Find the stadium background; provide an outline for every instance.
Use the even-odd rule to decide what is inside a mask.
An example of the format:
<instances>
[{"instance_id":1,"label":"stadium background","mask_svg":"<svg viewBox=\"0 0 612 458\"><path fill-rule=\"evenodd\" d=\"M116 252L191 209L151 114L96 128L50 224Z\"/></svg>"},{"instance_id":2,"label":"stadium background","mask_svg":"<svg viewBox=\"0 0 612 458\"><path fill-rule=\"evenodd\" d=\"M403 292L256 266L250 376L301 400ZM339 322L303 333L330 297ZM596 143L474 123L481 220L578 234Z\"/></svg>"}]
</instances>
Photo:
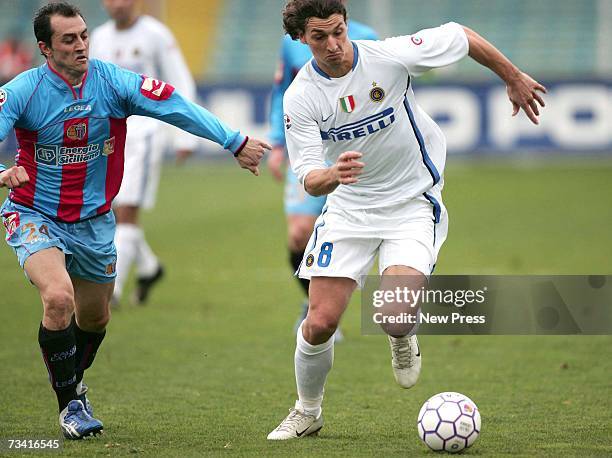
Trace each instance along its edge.
<instances>
[{"instance_id":1,"label":"stadium background","mask_svg":"<svg viewBox=\"0 0 612 458\"><path fill-rule=\"evenodd\" d=\"M133 454L170 456L233 453L244 455L409 455L426 451L416 437L414 420L422 402L437 391L462 391L474 399L483 413L483 437L472 450L475 454L612 455L610 336L563 336L423 337L424 370L419 385L404 393L393 384L385 340L360 336L358 297L354 299L343 323L347 341L336 348L336 362L327 389L326 410L327 424L319 440L288 444L266 444L265 435L278 423L294 399L292 326L301 296L287 269L281 187L266 173L256 179L236 167L219 149L202 141L198 159L181 168L169 162L164 171L157 208L143 218L150 241L168 267L168 278L154 293L149 308L124 307L115 313L96 364L87 376L93 400L107 428L104 440L66 445L65 455ZM507 54L517 65L550 88L540 127L531 127L524 117L510 118L511 109L495 76L467 59L459 65L432 73L415 81L416 97L447 133L449 144L445 199L451 215L450 236L440 256L439 274L612 274L612 2L607 0L428 0L350 0L349 16L373 26L383 36L401 35L451 20L473 27ZM200 100L207 108L243 131L266 137L269 91L280 45L282 0L150 0L143 7L171 26L199 84ZM12 324L0 329L0 437L54 437L57 433L52 396L35 341L41 306L35 290L28 286L8 246L0 247L0 322ZM0 18L0 40L11 35L33 44L31 17L39 0L3 0ZM78 1L92 29L107 19L98 0ZM9 165L15 150L10 140L0 146L0 160Z\"/></svg>"},{"instance_id":2,"label":"stadium background","mask_svg":"<svg viewBox=\"0 0 612 458\"><path fill-rule=\"evenodd\" d=\"M506 116L509 110L504 91L492 73L483 70L468 59L455 66L433 72L416 81L417 97L424 109L437 120L447 135L450 154L475 154L498 152L514 154L520 151L591 153L609 152L612 148L612 58L612 3L608 0L541 0L537 1L473 0L396 1L392 0L351 0L349 6L350 16L371 25L384 37L404 34L452 20L465 24L482 33L520 67L547 85L550 90L540 128L531 126L524 116L518 123ZM149 0L143 3L144 9L166 22L174 32L199 85L200 100L223 119L232 119L235 126L259 136L266 136L270 83L275 70L282 30L280 13L284 0L173 0ZM13 35L33 45L30 25L32 12L40 2L36 0L4 0L4 13L0 19L0 39ZM77 1L87 17L91 30L108 18L98 0ZM220 152L202 142L204 152ZM4 145L4 151L10 151L13 145Z\"/></svg>"}]
</instances>

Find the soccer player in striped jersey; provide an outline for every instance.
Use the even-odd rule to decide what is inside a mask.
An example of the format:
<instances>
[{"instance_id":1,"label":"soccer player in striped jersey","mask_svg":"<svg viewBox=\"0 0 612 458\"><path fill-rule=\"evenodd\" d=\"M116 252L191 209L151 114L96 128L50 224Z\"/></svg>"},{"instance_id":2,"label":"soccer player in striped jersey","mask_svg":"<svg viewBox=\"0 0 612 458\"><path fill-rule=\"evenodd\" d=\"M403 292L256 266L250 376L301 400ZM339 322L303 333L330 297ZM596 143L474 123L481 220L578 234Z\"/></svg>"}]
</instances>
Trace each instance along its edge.
<instances>
[{"instance_id":1,"label":"soccer player in striped jersey","mask_svg":"<svg viewBox=\"0 0 612 458\"><path fill-rule=\"evenodd\" d=\"M110 316L109 306L115 275L116 252L113 240L116 223L110 206L121 185L126 135L126 119L131 115L151 116L220 144L235 156L240 166L258 175L258 165L268 144L255 139L250 139L231 129L203 108L187 100L168 83L122 69L112 64L88 59L89 40L86 22L77 8L63 1L43 6L34 17L34 29L40 52L47 58L44 65L21 74L0 89L0 141L15 127L19 145L16 165L8 168L0 164L0 185L11 189L0 211L7 234L6 241L13 249L30 282L38 288L43 304L43 317L39 329L38 338L51 383L58 400L60 428L66 438L76 440L102 432L102 423L94 418L82 381L85 370L89 368L103 339Z\"/></svg>"},{"instance_id":2,"label":"soccer player in striped jersey","mask_svg":"<svg viewBox=\"0 0 612 458\"><path fill-rule=\"evenodd\" d=\"M294 40L287 34L282 39L280 58L275 78L271 99L270 120L271 130L269 135L272 146L267 162L269 170L279 182L283 179L282 167L285 162L286 150L283 114L283 95L299 71L312 57L309 47L305 44ZM307 243L312 233L316 218L320 215L326 200L325 196L313 196L306 193L291 167L287 167L285 175L284 198L284 208L286 216L289 259L293 272L297 271L302 260ZM351 20L348 26L349 38L353 40L377 40L378 36L374 30L368 26L357 21ZM305 317L308 309L307 299L302 305L302 309L295 327L295 331ZM304 294L308 297L309 280L297 277ZM339 328L335 334L336 343L342 339L342 334Z\"/></svg>"},{"instance_id":3,"label":"soccer player in striped jersey","mask_svg":"<svg viewBox=\"0 0 612 458\"><path fill-rule=\"evenodd\" d=\"M411 80L430 69L452 64L467 56L495 72L504 81L515 115L522 109L532 122L538 123L539 105L545 106L541 94L545 88L515 66L491 44L471 29L452 23L383 41L352 41L347 37L346 11L340 0L290 0L283 11L284 28L290 36L308 45L314 57L297 75L284 97L285 131L291 165L307 193L315 196L328 195L327 204L318 220L298 272L299 276L311 280L308 315L298 330L295 366L298 400L288 416L267 436L271 441L304 437L318 432L323 426L322 405L325 382L333 361L334 332L354 290L368 273L377 255L383 284L401 282L413 290L421 290L433 270L439 250L446 237L447 213L441 198L446 151L444 137L438 126L415 102ZM401 387L411 388L420 375L421 355L413 328L401 324L382 326L389 336L394 376Z\"/></svg>"}]
</instances>

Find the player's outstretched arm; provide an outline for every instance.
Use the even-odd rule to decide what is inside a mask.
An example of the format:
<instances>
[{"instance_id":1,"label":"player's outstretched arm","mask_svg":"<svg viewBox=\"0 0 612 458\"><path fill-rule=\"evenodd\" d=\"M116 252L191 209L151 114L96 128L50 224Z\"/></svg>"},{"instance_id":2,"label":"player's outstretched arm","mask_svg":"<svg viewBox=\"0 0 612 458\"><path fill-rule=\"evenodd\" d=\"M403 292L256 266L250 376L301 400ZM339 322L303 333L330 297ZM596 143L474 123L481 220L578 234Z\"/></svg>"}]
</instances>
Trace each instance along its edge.
<instances>
[{"instance_id":1,"label":"player's outstretched arm","mask_svg":"<svg viewBox=\"0 0 612 458\"><path fill-rule=\"evenodd\" d=\"M257 139L247 137L246 143L244 145L235 155L236 158L241 168L247 169L257 176L259 176L259 170L258 166L266 150L270 150L271 146L267 143Z\"/></svg>"},{"instance_id":2,"label":"player's outstretched arm","mask_svg":"<svg viewBox=\"0 0 612 458\"><path fill-rule=\"evenodd\" d=\"M0 173L0 187L17 188L22 187L29 182L29 177L24 167L20 166L14 166L1 172Z\"/></svg>"},{"instance_id":3,"label":"player's outstretched arm","mask_svg":"<svg viewBox=\"0 0 612 458\"><path fill-rule=\"evenodd\" d=\"M540 115L538 104L543 108L545 105L544 100L538 92L546 93L546 88L542 85L533 79L527 74L522 72L505 56L489 42L481 36L467 27L463 26L467 35L469 44L469 55L480 64L487 67L497 74L506 84L508 96L513 106L513 117L522 109L534 124L539 124L538 116Z\"/></svg>"},{"instance_id":4,"label":"player's outstretched arm","mask_svg":"<svg viewBox=\"0 0 612 458\"><path fill-rule=\"evenodd\" d=\"M358 177L363 171L364 163L357 160L362 157L362 153L354 151L348 151L341 154L334 165L328 168L314 170L308 173L305 179L305 190L310 194L314 196L319 196L329 194L335 190L341 184L348 185L358 182Z\"/></svg>"}]
</instances>

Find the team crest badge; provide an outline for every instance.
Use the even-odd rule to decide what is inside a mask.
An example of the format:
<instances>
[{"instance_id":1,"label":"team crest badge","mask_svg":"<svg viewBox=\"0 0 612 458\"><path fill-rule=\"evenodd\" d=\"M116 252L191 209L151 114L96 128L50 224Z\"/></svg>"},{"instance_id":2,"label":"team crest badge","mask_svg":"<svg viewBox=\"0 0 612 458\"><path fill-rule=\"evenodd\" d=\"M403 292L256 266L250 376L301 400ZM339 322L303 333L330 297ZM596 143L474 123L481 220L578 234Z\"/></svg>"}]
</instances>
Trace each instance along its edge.
<instances>
[{"instance_id":1,"label":"team crest badge","mask_svg":"<svg viewBox=\"0 0 612 458\"><path fill-rule=\"evenodd\" d=\"M343 111L347 113L350 113L354 111L355 107L355 100L353 95L349 95L349 96L342 97L339 99L340 105Z\"/></svg>"},{"instance_id":2,"label":"team crest badge","mask_svg":"<svg viewBox=\"0 0 612 458\"><path fill-rule=\"evenodd\" d=\"M5 90L1 89L0 90L0 111L2 106L6 101L8 96Z\"/></svg>"},{"instance_id":3,"label":"team crest badge","mask_svg":"<svg viewBox=\"0 0 612 458\"><path fill-rule=\"evenodd\" d=\"M284 117L285 129L288 130L291 128L291 121L288 115L286 114L284 114Z\"/></svg>"},{"instance_id":4,"label":"team crest badge","mask_svg":"<svg viewBox=\"0 0 612 458\"><path fill-rule=\"evenodd\" d=\"M382 101L384 99L385 95L385 90L380 87L376 86L372 88L369 94L372 101L377 103Z\"/></svg>"},{"instance_id":5,"label":"team crest badge","mask_svg":"<svg viewBox=\"0 0 612 458\"><path fill-rule=\"evenodd\" d=\"M105 271L106 275L112 275L115 273L116 269L116 263L114 262L107 264Z\"/></svg>"},{"instance_id":6,"label":"team crest badge","mask_svg":"<svg viewBox=\"0 0 612 458\"><path fill-rule=\"evenodd\" d=\"M87 124L83 123L73 125L69 126L66 132L67 137L72 140L82 140L85 138L87 131Z\"/></svg>"},{"instance_id":7,"label":"team crest badge","mask_svg":"<svg viewBox=\"0 0 612 458\"><path fill-rule=\"evenodd\" d=\"M109 156L109 155L114 153L115 141L115 136L111 138L104 141L103 150L103 155L105 156Z\"/></svg>"},{"instance_id":8,"label":"team crest badge","mask_svg":"<svg viewBox=\"0 0 612 458\"><path fill-rule=\"evenodd\" d=\"M306 259L306 265L307 267L311 267L314 263L314 256L313 254L309 254Z\"/></svg>"}]
</instances>

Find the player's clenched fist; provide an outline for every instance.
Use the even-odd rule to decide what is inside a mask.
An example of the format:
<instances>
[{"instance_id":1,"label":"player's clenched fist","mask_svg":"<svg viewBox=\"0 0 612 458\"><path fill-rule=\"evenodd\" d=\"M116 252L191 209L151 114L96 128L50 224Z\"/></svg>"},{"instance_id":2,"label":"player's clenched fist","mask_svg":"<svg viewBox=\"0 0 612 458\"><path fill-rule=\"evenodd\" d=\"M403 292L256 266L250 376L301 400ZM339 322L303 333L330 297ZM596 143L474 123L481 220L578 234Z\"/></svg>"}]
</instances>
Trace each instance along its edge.
<instances>
[{"instance_id":1,"label":"player's clenched fist","mask_svg":"<svg viewBox=\"0 0 612 458\"><path fill-rule=\"evenodd\" d=\"M337 176L338 182L341 184L352 184L358 182L358 177L363 171L364 163L357 160L362 157L362 153L354 151L348 151L341 154L338 158L334 166Z\"/></svg>"},{"instance_id":2,"label":"player's clenched fist","mask_svg":"<svg viewBox=\"0 0 612 458\"><path fill-rule=\"evenodd\" d=\"M24 167L20 166L14 166L10 168L1 172L0 175L0 187L18 188L23 186L29 182L29 177Z\"/></svg>"},{"instance_id":3,"label":"player's clenched fist","mask_svg":"<svg viewBox=\"0 0 612 458\"><path fill-rule=\"evenodd\" d=\"M247 142L241 151L237 154L236 158L241 168L247 169L257 176L259 176L259 171L258 166L266 150L270 150L271 146L265 142L254 138L248 138Z\"/></svg>"}]
</instances>

